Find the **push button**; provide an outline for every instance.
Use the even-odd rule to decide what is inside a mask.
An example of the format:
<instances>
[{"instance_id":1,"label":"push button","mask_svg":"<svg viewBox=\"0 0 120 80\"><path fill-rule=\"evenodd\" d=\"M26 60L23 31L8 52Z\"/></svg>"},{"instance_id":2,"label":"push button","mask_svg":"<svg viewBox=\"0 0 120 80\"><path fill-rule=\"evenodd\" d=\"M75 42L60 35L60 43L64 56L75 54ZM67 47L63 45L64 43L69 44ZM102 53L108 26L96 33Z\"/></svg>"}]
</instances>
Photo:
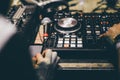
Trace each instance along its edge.
<instances>
[{"instance_id":1,"label":"push button","mask_svg":"<svg viewBox=\"0 0 120 80\"><path fill-rule=\"evenodd\" d=\"M64 44L64 47L67 48L69 47L69 44Z\"/></svg>"}]
</instances>

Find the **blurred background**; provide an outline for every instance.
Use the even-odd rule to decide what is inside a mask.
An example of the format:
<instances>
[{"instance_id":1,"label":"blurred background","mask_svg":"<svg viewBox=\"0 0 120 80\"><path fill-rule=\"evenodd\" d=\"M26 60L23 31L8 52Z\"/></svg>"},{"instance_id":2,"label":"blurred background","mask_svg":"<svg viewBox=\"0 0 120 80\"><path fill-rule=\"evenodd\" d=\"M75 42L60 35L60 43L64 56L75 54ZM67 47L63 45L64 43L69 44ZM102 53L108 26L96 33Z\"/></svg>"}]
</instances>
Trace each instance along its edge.
<instances>
[{"instance_id":1,"label":"blurred background","mask_svg":"<svg viewBox=\"0 0 120 80\"><path fill-rule=\"evenodd\" d=\"M81 12L81 10L86 13L89 13L93 11L96 12L103 12L101 11L106 10L106 12L116 12L119 7L120 9L120 0L65 0L67 1L69 5L69 9L72 10L80 10ZM18 0L11 0L12 4L10 5L18 5L22 3ZM48 0L41 0L44 1L50 1Z\"/></svg>"}]
</instances>

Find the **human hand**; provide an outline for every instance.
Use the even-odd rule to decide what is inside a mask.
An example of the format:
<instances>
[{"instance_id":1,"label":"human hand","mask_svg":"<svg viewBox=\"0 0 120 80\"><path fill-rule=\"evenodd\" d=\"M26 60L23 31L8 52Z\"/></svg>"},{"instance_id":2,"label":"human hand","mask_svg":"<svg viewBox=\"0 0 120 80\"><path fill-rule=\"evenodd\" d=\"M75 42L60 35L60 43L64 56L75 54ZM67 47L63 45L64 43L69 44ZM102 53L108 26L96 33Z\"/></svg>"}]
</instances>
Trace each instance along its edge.
<instances>
[{"instance_id":1,"label":"human hand","mask_svg":"<svg viewBox=\"0 0 120 80\"><path fill-rule=\"evenodd\" d=\"M56 66L60 58L58 57L56 52L54 52L50 49L45 49L47 50L43 51L42 56L40 53L36 54L37 55L32 58L33 62L33 64L37 72L37 74L40 80L47 80L49 77L49 79L53 77L53 73Z\"/></svg>"},{"instance_id":2,"label":"human hand","mask_svg":"<svg viewBox=\"0 0 120 80\"><path fill-rule=\"evenodd\" d=\"M108 29L109 30L99 36L100 37L109 37L113 42L114 40L120 33L120 22L119 24L115 24L111 27Z\"/></svg>"}]
</instances>

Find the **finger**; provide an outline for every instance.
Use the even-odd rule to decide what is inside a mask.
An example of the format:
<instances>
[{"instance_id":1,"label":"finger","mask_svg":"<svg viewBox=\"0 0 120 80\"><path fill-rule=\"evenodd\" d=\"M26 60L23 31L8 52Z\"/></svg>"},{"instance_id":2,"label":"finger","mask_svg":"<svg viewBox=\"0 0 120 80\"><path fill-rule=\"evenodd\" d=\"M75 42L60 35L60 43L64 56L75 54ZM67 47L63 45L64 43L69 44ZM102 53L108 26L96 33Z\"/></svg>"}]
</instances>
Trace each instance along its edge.
<instances>
[{"instance_id":1,"label":"finger","mask_svg":"<svg viewBox=\"0 0 120 80\"><path fill-rule=\"evenodd\" d=\"M42 52L42 55L44 58L47 51L47 49Z\"/></svg>"},{"instance_id":2,"label":"finger","mask_svg":"<svg viewBox=\"0 0 120 80\"><path fill-rule=\"evenodd\" d=\"M56 62L58 63L60 61L60 57L58 55Z\"/></svg>"},{"instance_id":3,"label":"finger","mask_svg":"<svg viewBox=\"0 0 120 80\"><path fill-rule=\"evenodd\" d=\"M51 61L53 65L55 61L56 61L57 57L57 52L52 52L52 60Z\"/></svg>"},{"instance_id":4,"label":"finger","mask_svg":"<svg viewBox=\"0 0 120 80\"><path fill-rule=\"evenodd\" d=\"M32 60L35 61L36 61L36 56L32 57Z\"/></svg>"},{"instance_id":5,"label":"finger","mask_svg":"<svg viewBox=\"0 0 120 80\"><path fill-rule=\"evenodd\" d=\"M51 62L52 56L52 50L51 49L47 49L45 53L45 59L46 59Z\"/></svg>"},{"instance_id":6,"label":"finger","mask_svg":"<svg viewBox=\"0 0 120 80\"><path fill-rule=\"evenodd\" d=\"M36 54L37 64L39 64L44 60L42 55L39 53Z\"/></svg>"},{"instance_id":7,"label":"finger","mask_svg":"<svg viewBox=\"0 0 120 80\"><path fill-rule=\"evenodd\" d=\"M52 50L51 49L47 49L43 51L42 55L44 55L44 59L46 64L51 64L52 56Z\"/></svg>"},{"instance_id":8,"label":"finger","mask_svg":"<svg viewBox=\"0 0 120 80\"><path fill-rule=\"evenodd\" d=\"M56 61L54 62L53 67L54 69L56 67L60 60L60 57L57 57Z\"/></svg>"},{"instance_id":9,"label":"finger","mask_svg":"<svg viewBox=\"0 0 120 80\"><path fill-rule=\"evenodd\" d=\"M118 25L119 24L115 24L111 27Z\"/></svg>"},{"instance_id":10,"label":"finger","mask_svg":"<svg viewBox=\"0 0 120 80\"><path fill-rule=\"evenodd\" d=\"M106 36L106 33L102 33L104 34L99 35L100 38Z\"/></svg>"},{"instance_id":11,"label":"finger","mask_svg":"<svg viewBox=\"0 0 120 80\"><path fill-rule=\"evenodd\" d=\"M37 61L36 57L33 57L32 60L33 64L36 64L36 60Z\"/></svg>"},{"instance_id":12,"label":"finger","mask_svg":"<svg viewBox=\"0 0 120 80\"><path fill-rule=\"evenodd\" d=\"M120 26L120 23L117 24Z\"/></svg>"},{"instance_id":13,"label":"finger","mask_svg":"<svg viewBox=\"0 0 120 80\"><path fill-rule=\"evenodd\" d=\"M40 68L39 67L39 65L35 64L34 67L36 69Z\"/></svg>"}]
</instances>

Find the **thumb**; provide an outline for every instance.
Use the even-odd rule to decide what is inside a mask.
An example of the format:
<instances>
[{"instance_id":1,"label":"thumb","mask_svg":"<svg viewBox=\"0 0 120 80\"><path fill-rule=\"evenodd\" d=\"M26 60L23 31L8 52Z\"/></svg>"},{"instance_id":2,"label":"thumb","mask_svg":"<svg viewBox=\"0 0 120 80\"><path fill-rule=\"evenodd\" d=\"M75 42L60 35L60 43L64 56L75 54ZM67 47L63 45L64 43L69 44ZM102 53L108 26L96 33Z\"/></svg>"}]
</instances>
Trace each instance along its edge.
<instances>
[{"instance_id":1,"label":"thumb","mask_svg":"<svg viewBox=\"0 0 120 80\"><path fill-rule=\"evenodd\" d=\"M108 35L106 33L102 33L104 34L99 35L100 38Z\"/></svg>"},{"instance_id":2,"label":"thumb","mask_svg":"<svg viewBox=\"0 0 120 80\"><path fill-rule=\"evenodd\" d=\"M52 56L51 61L53 65L56 61L57 59L57 52L52 52Z\"/></svg>"},{"instance_id":3,"label":"thumb","mask_svg":"<svg viewBox=\"0 0 120 80\"><path fill-rule=\"evenodd\" d=\"M47 49L45 53L45 55L44 59L45 59L47 64L50 64L52 61L52 50L51 49Z\"/></svg>"},{"instance_id":4,"label":"thumb","mask_svg":"<svg viewBox=\"0 0 120 80\"><path fill-rule=\"evenodd\" d=\"M36 54L37 64L41 64L39 63L43 62L43 56L39 53Z\"/></svg>"}]
</instances>

